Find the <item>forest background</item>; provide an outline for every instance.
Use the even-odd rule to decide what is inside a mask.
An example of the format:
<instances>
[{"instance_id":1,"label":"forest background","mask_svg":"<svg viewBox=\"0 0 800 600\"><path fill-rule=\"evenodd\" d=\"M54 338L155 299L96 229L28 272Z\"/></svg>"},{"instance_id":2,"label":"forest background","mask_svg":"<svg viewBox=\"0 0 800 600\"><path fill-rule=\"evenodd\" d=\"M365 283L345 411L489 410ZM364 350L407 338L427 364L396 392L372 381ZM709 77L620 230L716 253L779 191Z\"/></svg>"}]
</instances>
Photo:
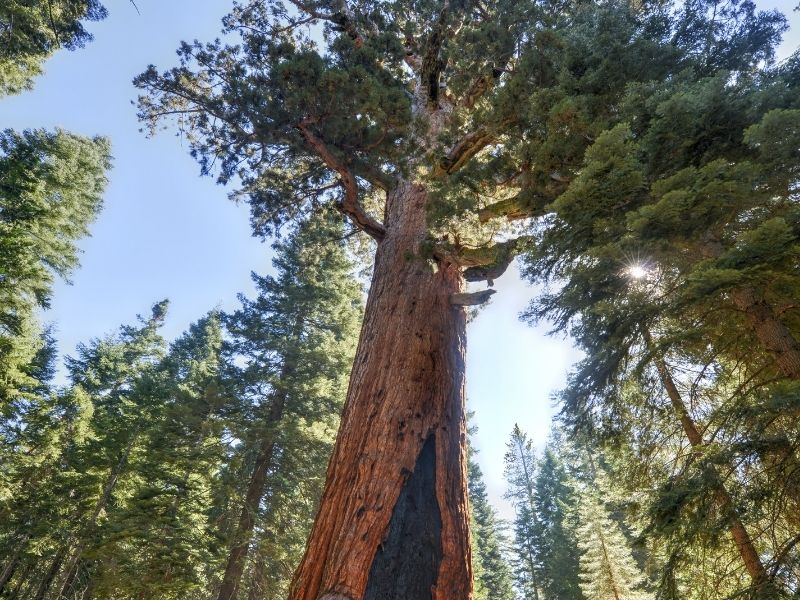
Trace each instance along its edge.
<instances>
[{"instance_id":1,"label":"forest background","mask_svg":"<svg viewBox=\"0 0 800 600\"><path fill-rule=\"evenodd\" d=\"M87 25L95 40L77 52L57 52L45 65L45 74L36 80L33 90L0 99L1 126L15 129L60 127L83 136L104 135L112 139L114 159L103 209L91 229L91 237L79 240L81 267L70 276L71 283L57 279L50 308L41 317L52 324L61 354L70 354L80 342L109 333L162 298L170 299L170 309L162 333L171 340L215 305L223 310L237 307L237 293L253 294L250 272L269 273L272 250L251 234L247 206L225 201L229 190L198 174L197 165L171 131L147 140L131 103L139 93L130 80L147 65L173 63L177 40L217 38L220 20L232 3L188 0L137 1L139 12L125 0L108 1L109 18ZM513 269L495 284L499 292L469 326L467 394L479 428L474 440L492 503L509 519L514 512L504 498L503 461L508 435L517 422L540 447L546 442L554 409L549 396L564 385L570 367L580 355L565 336L548 337L549 326L529 327L517 319L536 292ZM797 18L785 1L782 9L792 18ZM63 384L63 366L56 381ZM798 45L787 38L786 48Z\"/></svg>"},{"instance_id":2,"label":"forest background","mask_svg":"<svg viewBox=\"0 0 800 600\"><path fill-rule=\"evenodd\" d=\"M198 177L195 165L184 157L186 145L174 143L169 134L145 142L128 101L137 94L127 81L147 63L168 63L175 39L213 38L220 14L210 15L196 6L137 6L122 2L109 5L113 15L104 23L90 25L97 40L81 53L62 52L46 65L47 74L36 81L36 89L3 102L4 125L20 129L37 127L64 127L78 134L106 134L113 142L115 165L100 221L92 227L95 238L82 241L83 268L72 275L73 287L56 286L52 309L42 316L53 323L62 354L71 354L75 343L107 334L166 295L172 300L171 317L162 332L171 340L213 306L229 311L239 308L234 293L243 291L248 297L271 290L262 280L251 281L250 272L275 273L268 248L247 236L247 216L241 208L223 202L225 191ZM500 299L482 311L471 327L470 395L481 431L474 444L485 470L495 504L500 504L503 487L500 481L502 460L512 422L519 421L540 447L546 437L552 413L550 394L562 386L570 365L579 357L567 339L545 339L547 325L531 331L515 319L537 291L521 284L515 273L500 281ZM176 345L165 363L167 370L172 359L177 365L193 338L213 341L212 326L205 320ZM104 348L91 344L80 349L76 360L68 362L72 379L87 372ZM123 328L120 339L145 343L151 326L163 318L163 305L157 305L143 329ZM277 271L304 261L286 245ZM786 36L778 61L797 45L796 33ZM590 460L578 458L586 471L595 472ZM233 317L233 328L248 320L243 315ZM56 377L56 383L67 383L64 370ZM581 504L591 509L592 497L589 493ZM777 6L792 17L791 6ZM585 556L591 557L591 549L582 548Z\"/></svg>"}]
</instances>

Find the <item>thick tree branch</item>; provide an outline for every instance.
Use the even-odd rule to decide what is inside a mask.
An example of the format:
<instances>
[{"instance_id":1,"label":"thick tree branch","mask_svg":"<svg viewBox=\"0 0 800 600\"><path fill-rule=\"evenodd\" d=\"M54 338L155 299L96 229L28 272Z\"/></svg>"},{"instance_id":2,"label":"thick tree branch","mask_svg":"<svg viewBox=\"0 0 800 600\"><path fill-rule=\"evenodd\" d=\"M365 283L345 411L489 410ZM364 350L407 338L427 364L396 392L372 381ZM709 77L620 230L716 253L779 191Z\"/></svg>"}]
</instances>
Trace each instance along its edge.
<instances>
[{"instance_id":1,"label":"thick tree branch","mask_svg":"<svg viewBox=\"0 0 800 600\"><path fill-rule=\"evenodd\" d=\"M297 127L310 148L320 157L327 166L338 173L340 177L340 181L344 191L344 197L341 202L337 204L337 208L351 219L357 227L377 240L382 240L385 236L386 230L384 225L365 211L358 198L358 186L355 176L345 163L335 156L325 143L308 128L308 123L300 123Z\"/></svg>"},{"instance_id":2,"label":"thick tree branch","mask_svg":"<svg viewBox=\"0 0 800 600\"><path fill-rule=\"evenodd\" d=\"M499 242L493 245L474 248L467 248L461 247L457 248L438 246L434 252L434 256L465 268L464 277L468 282L485 281L492 287L494 281L505 272L523 245L531 241L531 236L523 236L503 242Z\"/></svg>"},{"instance_id":3,"label":"thick tree branch","mask_svg":"<svg viewBox=\"0 0 800 600\"><path fill-rule=\"evenodd\" d=\"M461 99L459 103L460 105L469 109L473 108L480 98L484 96L487 92L495 86L506 69L513 56L513 52L509 52L506 56L503 56L499 62L502 66L498 67L495 63L491 68L491 75L485 74L479 76L472 84Z\"/></svg>"},{"instance_id":4,"label":"thick tree branch","mask_svg":"<svg viewBox=\"0 0 800 600\"><path fill-rule=\"evenodd\" d=\"M484 223L493 218L504 217L509 221L517 220L545 215L545 211L543 207L547 204L547 200L542 196L524 192L513 197L493 203L479 210L478 215L480 222Z\"/></svg>"},{"instance_id":5,"label":"thick tree branch","mask_svg":"<svg viewBox=\"0 0 800 600\"><path fill-rule=\"evenodd\" d=\"M481 127L476 130L466 135L456 144L453 147L447 155L434 169L434 176L440 176L449 175L455 172L459 169L472 157L495 140L495 134L486 127Z\"/></svg>"},{"instance_id":6,"label":"thick tree branch","mask_svg":"<svg viewBox=\"0 0 800 600\"><path fill-rule=\"evenodd\" d=\"M452 294L450 300L451 304L458 306L474 306L486 303L495 292L496 294L496 290L488 289L477 292L465 293L456 293Z\"/></svg>"},{"instance_id":7,"label":"thick tree branch","mask_svg":"<svg viewBox=\"0 0 800 600\"><path fill-rule=\"evenodd\" d=\"M450 0L445 0L438 17L428 37L425 52L422 58L420 70L420 79L422 84L426 89L429 102L437 104L439 95L439 81L441 73L445 66L440 56L442 46L444 42L450 11Z\"/></svg>"}]
</instances>

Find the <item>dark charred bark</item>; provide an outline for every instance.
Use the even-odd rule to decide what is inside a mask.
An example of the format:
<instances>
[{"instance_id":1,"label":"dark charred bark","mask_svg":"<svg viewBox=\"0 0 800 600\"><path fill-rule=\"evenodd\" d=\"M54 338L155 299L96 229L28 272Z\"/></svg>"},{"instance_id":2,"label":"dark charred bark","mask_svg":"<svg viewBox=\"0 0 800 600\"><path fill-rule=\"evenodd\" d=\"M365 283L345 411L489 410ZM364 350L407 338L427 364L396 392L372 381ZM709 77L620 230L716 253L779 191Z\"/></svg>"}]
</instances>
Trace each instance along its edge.
<instances>
[{"instance_id":1,"label":"dark charred bark","mask_svg":"<svg viewBox=\"0 0 800 600\"><path fill-rule=\"evenodd\" d=\"M426 237L426 190L419 185L404 181L387 196L386 236L378 246L374 274L338 437L328 469L325 489L304 558L294 577L290 600L362 600L367 592L373 595L387 588L387 564L400 555L407 539L406 518L411 514L408 499L401 500L405 490L426 501L415 509L418 521L414 526L426 531L441 531L438 535L416 538L417 552L405 557L401 572L430 575L434 561L439 567L426 589L406 588L405 600L468 600L471 596L471 573L466 476L466 430L464 400L465 309L451 304L451 296L462 292L463 282L459 266L442 260L437 267L420 257L420 248Z\"/></svg>"},{"instance_id":2,"label":"dark charred bark","mask_svg":"<svg viewBox=\"0 0 800 600\"><path fill-rule=\"evenodd\" d=\"M436 465L435 437L431 434L423 446L413 472L406 481L395 506L386 536L372 564L364 600L405 600L409 598L431 598L431 590L435 585L442 557L440 508L435 494Z\"/></svg>"}]
</instances>

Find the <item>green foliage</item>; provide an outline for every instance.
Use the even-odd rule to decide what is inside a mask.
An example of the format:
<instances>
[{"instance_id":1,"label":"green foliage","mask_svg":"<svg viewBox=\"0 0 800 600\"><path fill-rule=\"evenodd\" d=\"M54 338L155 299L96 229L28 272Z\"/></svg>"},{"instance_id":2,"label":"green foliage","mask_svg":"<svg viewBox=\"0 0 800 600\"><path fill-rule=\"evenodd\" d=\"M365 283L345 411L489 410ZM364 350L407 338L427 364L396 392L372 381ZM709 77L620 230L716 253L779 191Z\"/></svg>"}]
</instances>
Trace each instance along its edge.
<instances>
[{"instance_id":1,"label":"green foliage","mask_svg":"<svg viewBox=\"0 0 800 600\"><path fill-rule=\"evenodd\" d=\"M585 600L645 600L653 597L643 589L645 580L641 570L634 560L627 542L618 524L610 518L602 499L603 490L599 484L603 478L597 478L593 485L579 486L576 491L580 498L577 508L579 525L576 532L580 554L581 589Z\"/></svg>"},{"instance_id":2,"label":"green foliage","mask_svg":"<svg viewBox=\"0 0 800 600\"><path fill-rule=\"evenodd\" d=\"M512 585L512 573L504 553L508 543L503 524L489 501L481 470L474 456L476 451L470 447L470 456L468 466L468 478L471 521L473 564L473 574L475 585L474 596L476 600L514 600L515 596ZM471 434L475 432L473 427Z\"/></svg>"},{"instance_id":3,"label":"green foliage","mask_svg":"<svg viewBox=\"0 0 800 600\"><path fill-rule=\"evenodd\" d=\"M341 220L334 215L322 213L300 224L286 241L275 244L275 276L254 277L259 295L253 300L242 298L242 307L225 318L231 338L226 351L232 381L243 406L234 434L244 442L236 451L244 473L235 495L234 511L240 510L258 451L265 438L275 444L254 532L248 533L253 547L240 589L250 589L268 599L285 597L291 576L302 555L324 481L325 472L343 404L361 316L362 290L352 275L353 264L343 245ZM228 543L236 540L232 529L228 537Z\"/></svg>"},{"instance_id":4,"label":"green foliage","mask_svg":"<svg viewBox=\"0 0 800 600\"><path fill-rule=\"evenodd\" d=\"M85 236L101 207L106 180L105 172L110 166L109 143L103 138L87 139L59 130L54 134L39 130L19 134L6 129L0 136L0 274L0 390L0 402L11 402L22 388L33 384L26 368L40 348L35 314L36 308L47 307L54 277L67 277L78 264L77 240Z\"/></svg>"},{"instance_id":5,"label":"green foliage","mask_svg":"<svg viewBox=\"0 0 800 600\"><path fill-rule=\"evenodd\" d=\"M98 21L107 17L107 11L98 0L7 0L0 8L0 95L15 94L31 88L33 79L42 73L42 63L60 48L75 49L83 46L93 38L84 27L83 21Z\"/></svg>"},{"instance_id":6,"label":"green foliage","mask_svg":"<svg viewBox=\"0 0 800 600\"><path fill-rule=\"evenodd\" d=\"M254 530L247 533L253 548L239 589L275 599L282 596L299 559L315 512L343 401L360 321L362 291L352 275L353 265L344 245L341 222L331 215L316 215L275 246L275 276L254 277L260 294L232 314L209 313L167 348L158 331L166 316L167 301L154 305L151 315L137 324L124 326L114 335L79 345L76 355L66 359L71 384L58 394L44 388L11 418L1 420L3 466L0 470L0 546L13 567L10 581L0 581L0 589L40 588L48 593L91 594L104 598L205 599L220 581L258 448L266 438L275 443ZM41 381L46 381L52 352L43 352L36 364ZM273 418L279 398L283 408L279 418Z\"/></svg>"}]
</instances>

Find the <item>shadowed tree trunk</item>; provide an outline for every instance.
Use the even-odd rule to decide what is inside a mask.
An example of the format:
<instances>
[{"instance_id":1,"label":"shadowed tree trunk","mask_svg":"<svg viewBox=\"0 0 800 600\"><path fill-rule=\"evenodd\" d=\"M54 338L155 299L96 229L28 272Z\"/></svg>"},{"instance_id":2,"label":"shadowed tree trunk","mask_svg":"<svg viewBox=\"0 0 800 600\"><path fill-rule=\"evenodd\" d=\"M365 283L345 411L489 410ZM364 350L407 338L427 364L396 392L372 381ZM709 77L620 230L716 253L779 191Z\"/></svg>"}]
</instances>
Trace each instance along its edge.
<instances>
[{"instance_id":1,"label":"shadowed tree trunk","mask_svg":"<svg viewBox=\"0 0 800 600\"><path fill-rule=\"evenodd\" d=\"M466 600L471 597L471 570L468 523L464 381L465 309L451 304L451 295L462 292L463 282L459 267L443 261L435 267L418 254L426 235L426 190L421 186L404 180L387 196L387 234L378 247L374 273L338 438L329 467L322 501L303 559L293 581L290 600Z\"/></svg>"},{"instance_id":2,"label":"shadowed tree trunk","mask_svg":"<svg viewBox=\"0 0 800 600\"><path fill-rule=\"evenodd\" d=\"M63 551L59 551L51 564L49 569L41 581L34 596L34 600L43 600L53 580L59 572L63 559Z\"/></svg>"},{"instance_id":3,"label":"shadowed tree trunk","mask_svg":"<svg viewBox=\"0 0 800 600\"><path fill-rule=\"evenodd\" d=\"M19 563L20 558L30 536L26 535L18 541L10 555L6 558L6 562L0 572L0 595L5 590L8 583L13 576Z\"/></svg>"},{"instance_id":4,"label":"shadowed tree trunk","mask_svg":"<svg viewBox=\"0 0 800 600\"><path fill-rule=\"evenodd\" d=\"M272 462L276 441L276 428L283 415L286 397L285 391L281 390L273 397L267 420L268 430L261 441L251 477L248 486L227 564L221 587L217 597L218 600L235 600L252 539L252 534L261 500L265 491L266 477Z\"/></svg>"},{"instance_id":5,"label":"shadowed tree trunk","mask_svg":"<svg viewBox=\"0 0 800 600\"><path fill-rule=\"evenodd\" d=\"M714 487L714 501L728 520L731 535L754 586L758 589L762 589L767 585L769 577L750 535L738 514L735 505L722 480L716 468L712 465L708 465L707 469ZM679 418L684 432L693 450L700 451L705 444L702 434L694 421L687 408L662 355L656 351L654 361L662 383L667 393L674 411ZM648 346L653 349L653 344L649 332L645 332L645 339Z\"/></svg>"},{"instance_id":6,"label":"shadowed tree trunk","mask_svg":"<svg viewBox=\"0 0 800 600\"><path fill-rule=\"evenodd\" d=\"M771 353L781 374L788 378L796 380L800 379L800 345L786 326L775 314L771 306L750 287L734 289L731 295L737 308L744 312L758 339L767 351Z\"/></svg>"}]
</instances>

